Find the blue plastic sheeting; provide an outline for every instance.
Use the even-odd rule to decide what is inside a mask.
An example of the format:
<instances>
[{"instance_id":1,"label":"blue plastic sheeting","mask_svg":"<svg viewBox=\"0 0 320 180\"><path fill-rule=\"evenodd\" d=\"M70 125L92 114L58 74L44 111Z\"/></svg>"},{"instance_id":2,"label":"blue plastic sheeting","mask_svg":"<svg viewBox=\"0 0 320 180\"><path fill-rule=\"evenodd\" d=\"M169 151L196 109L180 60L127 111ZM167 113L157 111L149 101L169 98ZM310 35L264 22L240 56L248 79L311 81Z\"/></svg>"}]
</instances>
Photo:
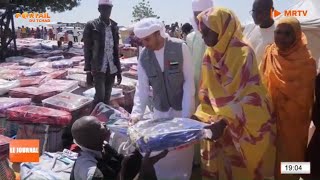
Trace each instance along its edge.
<instances>
[{"instance_id":1,"label":"blue plastic sheeting","mask_svg":"<svg viewBox=\"0 0 320 180\"><path fill-rule=\"evenodd\" d=\"M183 118L176 118L172 119L163 119L153 120L141 121L136 124L128 129L128 133L132 142L135 142L137 146L141 152L154 151L161 151L174 148L194 142L200 140L204 138L204 127L208 125L204 123L189 119Z\"/></svg>"}]
</instances>

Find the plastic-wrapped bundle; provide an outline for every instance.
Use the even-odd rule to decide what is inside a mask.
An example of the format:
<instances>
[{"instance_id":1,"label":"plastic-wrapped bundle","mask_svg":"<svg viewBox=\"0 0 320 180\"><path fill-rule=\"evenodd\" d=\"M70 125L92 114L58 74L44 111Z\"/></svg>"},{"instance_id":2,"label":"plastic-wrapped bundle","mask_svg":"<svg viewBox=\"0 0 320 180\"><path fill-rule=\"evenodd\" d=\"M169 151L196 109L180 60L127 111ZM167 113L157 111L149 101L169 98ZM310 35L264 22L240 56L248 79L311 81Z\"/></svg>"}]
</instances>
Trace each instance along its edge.
<instances>
[{"instance_id":1,"label":"plastic-wrapped bundle","mask_svg":"<svg viewBox=\"0 0 320 180\"><path fill-rule=\"evenodd\" d=\"M137 71L133 70L130 70L122 73L123 76L137 80L138 79L138 75Z\"/></svg>"},{"instance_id":2,"label":"plastic-wrapped bundle","mask_svg":"<svg viewBox=\"0 0 320 180\"><path fill-rule=\"evenodd\" d=\"M51 69L52 64L50 67L47 67L41 68L41 72L44 74L46 74L57 73L55 72L56 70L52 68Z\"/></svg>"},{"instance_id":3,"label":"plastic-wrapped bundle","mask_svg":"<svg viewBox=\"0 0 320 180\"><path fill-rule=\"evenodd\" d=\"M24 71L18 70L12 70L9 69L1 71L0 76L1 79L10 80L16 80L17 78L22 76L22 72Z\"/></svg>"},{"instance_id":4,"label":"plastic-wrapped bundle","mask_svg":"<svg viewBox=\"0 0 320 180\"><path fill-rule=\"evenodd\" d=\"M115 133L120 133L118 134L126 135L129 124L130 115L127 111L120 107L116 108L118 109L113 108L110 106L103 103L99 103L94 109L91 114L93 116L97 117L101 122L105 122L110 130Z\"/></svg>"},{"instance_id":5,"label":"plastic-wrapped bundle","mask_svg":"<svg viewBox=\"0 0 320 180\"><path fill-rule=\"evenodd\" d=\"M133 65L137 65L138 63L137 57L133 57L129 58L121 59L121 65L123 65L127 68L129 68Z\"/></svg>"},{"instance_id":6,"label":"plastic-wrapped bundle","mask_svg":"<svg viewBox=\"0 0 320 180\"><path fill-rule=\"evenodd\" d=\"M26 66L16 65L11 66L3 67L9 70L26 70L30 68Z\"/></svg>"},{"instance_id":7,"label":"plastic-wrapped bundle","mask_svg":"<svg viewBox=\"0 0 320 180\"><path fill-rule=\"evenodd\" d=\"M110 100L113 100L118 98L122 98L124 96L123 94L123 90L118 88L112 88L111 96ZM95 88L91 88L86 91L84 92L83 93L84 96L94 98L95 94Z\"/></svg>"},{"instance_id":8,"label":"plastic-wrapped bundle","mask_svg":"<svg viewBox=\"0 0 320 180\"><path fill-rule=\"evenodd\" d=\"M80 65L80 62L84 61L84 56L77 56L73 57L70 59L73 63L74 66L76 66Z\"/></svg>"},{"instance_id":9,"label":"plastic-wrapped bundle","mask_svg":"<svg viewBox=\"0 0 320 180\"><path fill-rule=\"evenodd\" d=\"M162 119L152 120L140 121L135 125L128 128L128 133L132 142L134 142L141 152L154 151L162 151L168 149L173 149L184 145L189 144L202 139L205 137L205 133L204 128L207 124L193 120L184 118L175 118L173 119Z\"/></svg>"},{"instance_id":10,"label":"plastic-wrapped bundle","mask_svg":"<svg viewBox=\"0 0 320 180\"><path fill-rule=\"evenodd\" d=\"M71 68L67 69L69 75L76 74L86 74L86 72L82 69L84 68L73 67L75 68Z\"/></svg>"},{"instance_id":11,"label":"plastic-wrapped bundle","mask_svg":"<svg viewBox=\"0 0 320 180\"><path fill-rule=\"evenodd\" d=\"M19 62L24 60L25 59L30 59L23 56L11 56L13 57L9 57L5 59L5 62L14 63L19 63Z\"/></svg>"},{"instance_id":12,"label":"plastic-wrapped bundle","mask_svg":"<svg viewBox=\"0 0 320 180\"><path fill-rule=\"evenodd\" d=\"M52 68L61 69L65 68L69 68L73 67L73 61L69 60L58 60L60 61L56 61L52 63Z\"/></svg>"},{"instance_id":13,"label":"plastic-wrapped bundle","mask_svg":"<svg viewBox=\"0 0 320 180\"><path fill-rule=\"evenodd\" d=\"M54 71L48 74L46 79L65 79L67 75L67 71L65 70L60 70L58 71Z\"/></svg>"},{"instance_id":14,"label":"plastic-wrapped bundle","mask_svg":"<svg viewBox=\"0 0 320 180\"><path fill-rule=\"evenodd\" d=\"M31 66L35 64L35 63L39 61L35 59L26 58L22 60L19 62L19 65L27 66Z\"/></svg>"},{"instance_id":15,"label":"plastic-wrapped bundle","mask_svg":"<svg viewBox=\"0 0 320 180\"><path fill-rule=\"evenodd\" d=\"M40 86L40 88L49 89L51 89L59 92L63 92L65 91L70 92L78 88L78 81L68 80L63 80L51 79Z\"/></svg>"},{"instance_id":16,"label":"plastic-wrapped bundle","mask_svg":"<svg viewBox=\"0 0 320 180\"><path fill-rule=\"evenodd\" d=\"M33 103L34 102L36 103L40 103L45 99L51 97L59 93L60 92L54 91L56 90L42 88L36 87L22 87L20 88L15 88L10 90L9 93L10 97L19 98L31 98Z\"/></svg>"},{"instance_id":17,"label":"plastic-wrapped bundle","mask_svg":"<svg viewBox=\"0 0 320 180\"><path fill-rule=\"evenodd\" d=\"M20 86L22 87L33 86L37 86L44 82L44 81L46 77L44 74L43 76L39 76L23 77L17 79L20 81Z\"/></svg>"},{"instance_id":18,"label":"plastic-wrapped bundle","mask_svg":"<svg viewBox=\"0 0 320 180\"><path fill-rule=\"evenodd\" d=\"M9 90L11 90L12 89L20 86L20 82L18 80L12 81L1 80L0 83L0 95L3 95L9 92Z\"/></svg>"},{"instance_id":19,"label":"plastic-wrapped bundle","mask_svg":"<svg viewBox=\"0 0 320 180\"><path fill-rule=\"evenodd\" d=\"M127 111L120 107L117 107L116 109L110 106L103 103L98 103L92 112L91 115L96 117L102 122L104 122L108 124L113 124L118 120L122 119L123 120L129 121L130 117L130 115Z\"/></svg>"},{"instance_id":20,"label":"plastic-wrapped bundle","mask_svg":"<svg viewBox=\"0 0 320 180\"><path fill-rule=\"evenodd\" d=\"M45 68L52 67L52 62L47 62L43 61L45 62L38 62L36 63L31 67L35 68L39 68L40 69L41 68Z\"/></svg>"},{"instance_id":21,"label":"plastic-wrapped bundle","mask_svg":"<svg viewBox=\"0 0 320 180\"><path fill-rule=\"evenodd\" d=\"M17 107L16 107L8 109L7 112L8 120L13 121L15 121L25 123L31 123L42 124L55 125L64 126L70 124L71 122L72 117L70 113L65 111L57 110L49 108L30 105L25 106Z\"/></svg>"},{"instance_id":22,"label":"plastic-wrapped bundle","mask_svg":"<svg viewBox=\"0 0 320 180\"><path fill-rule=\"evenodd\" d=\"M91 98L89 98L71 93L65 92L62 93L49 98L42 101L45 106L61 110L64 110L69 112L73 112L82 108L91 103L94 100Z\"/></svg>"},{"instance_id":23,"label":"plastic-wrapped bundle","mask_svg":"<svg viewBox=\"0 0 320 180\"><path fill-rule=\"evenodd\" d=\"M55 61L64 59L64 56L62 55L58 56L56 56L48 57L47 60L50 61Z\"/></svg>"},{"instance_id":24,"label":"plastic-wrapped bundle","mask_svg":"<svg viewBox=\"0 0 320 180\"><path fill-rule=\"evenodd\" d=\"M20 63L10 62L3 62L5 63L0 63L0 67L5 67L6 68L10 66L18 66L19 64Z\"/></svg>"},{"instance_id":25,"label":"plastic-wrapped bundle","mask_svg":"<svg viewBox=\"0 0 320 180\"><path fill-rule=\"evenodd\" d=\"M29 98L12 98L0 97L0 117L6 117L6 113L7 109L14 107L17 107L31 104L31 99Z\"/></svg>"},{"instance_id":26,"label":"plastic-wrapped bundle","mask_svg":"<svg viewBox=\"0 0 320 180\"><path fill-rule=\"evenodd\" d=\"M40 69L35 68L31 68L31 69L26 70L22 72L22 75L25 76L36 76L41 75L41 73Z\"/></svg>"},{"instance_id":27,"label":"plastic-wrapped bundle","mask_svg":"<svg viewBox=\"0 0 320 180\"><path fill-rule=\"evenodd\" d=\"M86 79L86 75L84 74L71 74L73 75L69 75L68 74L67 79L74 80L75 80L79 82L79 86L82 87L87 87Z\"/></svg>"},{"instance_id":28,"label":"plastic-wrapped bundle","mask_svg":"<svg viewBox=\"0 0 320 180\"><path fill-rule=\"evenodd\" d=\"M12 139L8 137L1 135L0 136L0 160L4 159L8 159L9 157L9 144ZM1 169L0 171L1 173Z\"/></svg>"}]
</instances>

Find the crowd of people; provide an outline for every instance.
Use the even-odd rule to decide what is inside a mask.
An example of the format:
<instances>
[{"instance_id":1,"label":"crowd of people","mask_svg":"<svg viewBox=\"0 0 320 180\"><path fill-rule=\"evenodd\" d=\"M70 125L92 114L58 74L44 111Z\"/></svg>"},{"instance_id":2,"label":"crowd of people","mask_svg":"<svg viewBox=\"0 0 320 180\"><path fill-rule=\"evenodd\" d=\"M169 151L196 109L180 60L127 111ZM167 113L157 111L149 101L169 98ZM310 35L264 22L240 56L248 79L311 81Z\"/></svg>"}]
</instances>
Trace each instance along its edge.
<instances>
[{"instance_id":1,"label":"crowd of people","mask_svg":"<svg viewBox=\"0 0 320 180\"><path fill-rule=\"evenodd\" d=\"M60 32L62 32L62 28L61 27L55 28L51 28L47 29L47 27L37 27L37 28L21 26L17 28L16 33L17 38L34 38L48 40L56 40L56 35Z\"/></svg>"},{"instance_id":2,"label":"crowd of people","mask_svg":"<svg viewBox=\"0 0 320 180\"><path fill-rule=\"evenodd\" d=\"M110 131L94 117L84 117L76 121L72 127L72 135L81 150L72 173L73 179L120 179L125 177L132 180L139 171L140 179L157 179L161 180L174 179L190 179L193 164L201 164L202 179L237 180L263 180L267 179L286 180L299 180L302 175L285 175L280 172L280 162L300 162L311 161L311 175L303 176L304 179L320 179L316 153L319 146L308 147L308 132L311 120L317 122L319 117L318 104L319 94L316 82L317 73L315 60L307 47L307 40L297 19L293 17L284 17L276 23L269 11L274 9L273 0L254 0L251 13L255 24L242 29L241 24L235 13L226 8L214 7L212 0L192 0L193 20L190 24L165 26L160 20L153 18L145 18L135 24L133 32L125 43L144 47L139 54L138 65L138 80L130 124L134 124L142 120L149 101L150 85L152 89L153 95L152 110L154 119L183 117L209 124L206 128L212 134L198 145L191 144L171 151L165 151L151 158L149 152L144 157L137 151L126 158L114 152L117 161L101 161L102 157L112 151L110 146L107 151L104 142L110 139ZM85 70L87 74L87 84L95 86L94 106L100 102L109 103L112 87L116 79L118 84L122 82L121 67L118 51L119 39L117 23L109 18L113 7L110 0L99 0L100 17L87 23L84 33ZM314 95L317 97L314 105Z\"/></svg>"}]
</instances>

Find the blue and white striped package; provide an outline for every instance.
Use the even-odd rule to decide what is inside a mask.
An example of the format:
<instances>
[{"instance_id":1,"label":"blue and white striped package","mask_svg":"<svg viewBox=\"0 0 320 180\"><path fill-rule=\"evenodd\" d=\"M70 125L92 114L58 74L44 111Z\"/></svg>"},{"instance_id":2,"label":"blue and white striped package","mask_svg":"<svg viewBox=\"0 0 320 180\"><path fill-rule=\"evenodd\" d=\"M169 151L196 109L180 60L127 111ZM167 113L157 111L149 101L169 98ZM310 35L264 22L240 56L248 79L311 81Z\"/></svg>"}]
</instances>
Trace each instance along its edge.
<instances>
[{"instance_id":1,"label":"blue and white striped package","mask_svg":"<svg viewBox=\"0 0 320 180\"><path fill-rule=\"evenodd\" d=\"M173 119L162 119L152 120L140 121L135 125L128 128L128 135L130 136L131 142L135 144L139 148L142 153L149 151L162 151L168 149L172 149L198 141L206 137L204 127L209 126L207 124L190 119L184 118L175 118Z\"/></svg>"}]
</instances>

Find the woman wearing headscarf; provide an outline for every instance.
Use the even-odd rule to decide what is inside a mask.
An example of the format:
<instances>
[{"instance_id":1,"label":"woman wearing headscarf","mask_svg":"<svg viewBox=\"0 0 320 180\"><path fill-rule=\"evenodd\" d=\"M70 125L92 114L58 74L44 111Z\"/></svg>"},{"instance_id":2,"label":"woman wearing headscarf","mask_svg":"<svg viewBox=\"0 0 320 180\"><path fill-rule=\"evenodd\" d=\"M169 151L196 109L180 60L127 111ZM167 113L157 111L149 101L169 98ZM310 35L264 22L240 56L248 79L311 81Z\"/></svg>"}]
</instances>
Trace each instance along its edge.
<instances>
[{"instance_id":1,"label":"woman wearing headscarf","mask_svg":"<svg viewBox=\"0 0 320 180\"><path fill-rule=\"evenodd\" d=\"M248 45L243 42L243 37L240 22L231 10L220 8L212 8L201 13L198 17L200 24L200 30L203 36L204 41L208 47L205 53L202 68L202 76L199 94L200 104L195 114L196 118L206 123L211 124L212 140L201 142L201 148L203 179L236 180L260 180L274 176L275 154L275 120L273 117L271 104L266 96L267 92L262 84L259 73L256 59L253 51Z\"/></svg>"},{"instance_id":2,"label":"woman wearing headscarf","mask_svg":"<svg viewBox=\"0 0 320 180\"><path fill-rule=\"evenodd\" d=\"M311 111L314 99L314 91L316 72L316 63L307 47L307 42L306 37L301 30L300 22L295 17L285 17L278 22L275 32L275 42L271 45L267 46L264 60L261 67L264 82L272 98L273 103L277 119L277 162L276 166L278 170L276 177L277 180L286 179L294 180L299 178L299 176L280 175L280 162L304 162L308 139L308 134L311 118Z\"/></svg>"}]
</instances>

